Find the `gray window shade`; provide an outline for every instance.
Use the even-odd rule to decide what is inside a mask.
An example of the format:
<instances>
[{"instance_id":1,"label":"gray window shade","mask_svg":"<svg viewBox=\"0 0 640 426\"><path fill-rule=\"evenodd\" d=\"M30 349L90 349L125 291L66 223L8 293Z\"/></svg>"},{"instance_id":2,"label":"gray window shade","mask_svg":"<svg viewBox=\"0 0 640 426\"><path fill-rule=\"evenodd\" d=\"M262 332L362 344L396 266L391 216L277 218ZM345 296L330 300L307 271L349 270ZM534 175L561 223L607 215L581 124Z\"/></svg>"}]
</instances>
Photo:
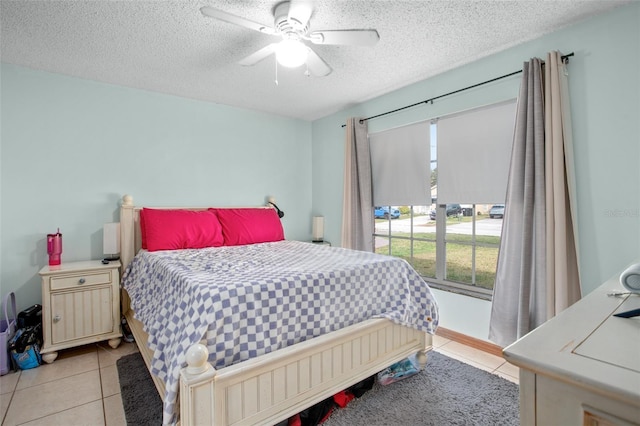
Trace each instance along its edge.
<instances>
[{"instance_id":1,"label":"gray window shade","mask_svg":"<svg viewBox=\"0 0 640 426\"><path fill-rule=\"evenodd\" d=\"M430 122L421 122L369 135L370 145L373 188L373 201L376 206L423 205L430 204Z\"/></svg>"},{"instance_id":2,"label":"gray window shade","mask_svg":"<svg viewBox=\"0 0 640 426\"><path fill-rule=\"evenodd\" d=\"M438 174L438 204L456 203L483 204L504 202L513 140L516 106L515 100L476 109L439 120L437 124Z\"/></svg>"}]
</instances>

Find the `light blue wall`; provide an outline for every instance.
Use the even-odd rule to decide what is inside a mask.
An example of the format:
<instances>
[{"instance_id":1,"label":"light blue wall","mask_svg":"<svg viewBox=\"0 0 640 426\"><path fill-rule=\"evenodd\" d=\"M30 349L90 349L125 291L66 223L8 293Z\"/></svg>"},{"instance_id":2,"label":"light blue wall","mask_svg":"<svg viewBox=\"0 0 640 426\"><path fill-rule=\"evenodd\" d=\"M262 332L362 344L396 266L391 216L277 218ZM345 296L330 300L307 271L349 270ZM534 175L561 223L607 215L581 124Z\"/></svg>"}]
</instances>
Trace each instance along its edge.
<instances>
[{"instance_id":1,"label":"light blue wall","mask_svg":"<svg viewBox=\"0 0 640 426\"><path fill-rule=\"evenodd\" d=\"M42 300L38 272L47 262L45 236L59 227L63 235L63 261L102 258L102 224L119 220L118 205L123 194L132 194L137 205L158 206L221 206L262 205L270 194L287 214L283 219L286 238L309 239L311 210L311 124L303 121L187 99L104 84L2 64L1 73L1 294L15 290L20 309Z\"/></svg>"},{"instance_id":2,"label":"light blue wall","mask_svg":"<svg viewBox=\"0 0 640 426\"><path fill-rule=\"evenodd\" d=\"M534 56L541 57L548 51L576 52L569 65L577 171L581 269L585 293L590 291L640 255L640 105L640 3L634 3L613 12L364 103L312 123L218 105L76 79L2 64L0 79L0 168L0 293L16 290L21 308L40 301L39 269L46 264L45 235L60 228L64 235L64 261L101 258L102 223L118 220L118 201L124 193L132 194L139 205L260 205L267 195L274 195L287 214L283 221L288 239L309 239L311 215L325 215L325 237L339 246L341 224L344 135L342 125L349 116L369 116L410 104L520 69L523 62ZM371 132L515 97L520 83L517 76L370 122ZM445 327L486 340L490 303L436 290Z\"/></svg>"},{"instance_id":3,"label":"light blue wall","mask_svg":"<svg viewBox=\"0 0 640 426\"><path fill-rule=\"evenodd\" d=\"M640 3L634 3L577 25L393 92L314 122L313 129L313 213L325 215L327 239L339 241L342 203L343 159L345 132L341 126L349 116L366 117L405 106L521 69L522 63L533 57L545 57L548 51L575 52L568 67L575 148L580 264L583 292L588 293L630 263L640 259L640 81ZM369 130L373 132L478 106L517 97L520 75L435 101L432 105L424 105L370 121ZM487 339L490 303L450 293L436 292L442 312L442 326L482 339Z\"/></svg>"}]
</instances>

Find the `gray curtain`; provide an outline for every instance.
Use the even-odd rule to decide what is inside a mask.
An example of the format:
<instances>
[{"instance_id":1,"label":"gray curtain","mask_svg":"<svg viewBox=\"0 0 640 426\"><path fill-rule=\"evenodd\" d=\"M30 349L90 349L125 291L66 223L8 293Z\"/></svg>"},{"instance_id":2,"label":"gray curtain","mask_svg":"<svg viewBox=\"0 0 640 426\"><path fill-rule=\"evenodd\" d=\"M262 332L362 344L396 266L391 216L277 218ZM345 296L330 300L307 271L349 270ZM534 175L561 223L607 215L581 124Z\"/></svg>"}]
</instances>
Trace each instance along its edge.
<instances>
[{"instance_id":1,"label":"gray curtain","mask_svg":"<svg viewBox=\"0 0 640 426\"><path fill-rule=\"evenodd\" d=\"M522 82L518 99L517 114L506 198L506 206L492 304L489 339L504 348L557 314L580 298L580 285L578 273L574 223L571 212L568 179L571 183L573 170L564 165L573 163L570 127L565 69L558 51L548 55L543 79L543 62L537 57L524 64Z\"/></svg>"},{"instance_id":2,"label":"gray curtain","mask_svg":"<svg viewBox=\"0 0 640 426\"><path fill-rule=\"evenodd\" d=\"M342 247L366 251L373 251L374 216L373 207L371 163L367 122L359 118L351 118L347 120L346 133L343 204L342 237L341 243Z\"/></svg>"}]
</instances>

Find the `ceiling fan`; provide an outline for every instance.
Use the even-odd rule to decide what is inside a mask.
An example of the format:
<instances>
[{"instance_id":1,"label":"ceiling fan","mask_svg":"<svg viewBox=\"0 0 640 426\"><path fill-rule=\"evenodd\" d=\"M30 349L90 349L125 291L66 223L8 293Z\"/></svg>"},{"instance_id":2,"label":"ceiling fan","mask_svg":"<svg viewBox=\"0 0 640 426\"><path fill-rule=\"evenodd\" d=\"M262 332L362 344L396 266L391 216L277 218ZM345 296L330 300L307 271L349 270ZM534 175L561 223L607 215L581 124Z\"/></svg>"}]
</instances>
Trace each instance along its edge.
<instances>
[{"instance_id":1,"label":"ceiling fan","mask_svg":"<svg viewBox=\"0 0 640 426\"><path fill-rule=\"evenodd\" d=\"M273 26L263 25L209 6L205 6L200 9L202 14L208 17L254 30L262 33L281 37L282 41L272 43L244 58L239 63L245 66L253 66L274 53L280 65L295 68L306 63L308 72L319 77L329 75L333 69L316 53L303 42L307 41L313 44L369 46L375 45L379 39L379 33L374 29L357 29L310 31L310 22L313 12L313 6L309 1L293 0L279 3L273 9L274 21Z\"/></svg>"}]
</instances>

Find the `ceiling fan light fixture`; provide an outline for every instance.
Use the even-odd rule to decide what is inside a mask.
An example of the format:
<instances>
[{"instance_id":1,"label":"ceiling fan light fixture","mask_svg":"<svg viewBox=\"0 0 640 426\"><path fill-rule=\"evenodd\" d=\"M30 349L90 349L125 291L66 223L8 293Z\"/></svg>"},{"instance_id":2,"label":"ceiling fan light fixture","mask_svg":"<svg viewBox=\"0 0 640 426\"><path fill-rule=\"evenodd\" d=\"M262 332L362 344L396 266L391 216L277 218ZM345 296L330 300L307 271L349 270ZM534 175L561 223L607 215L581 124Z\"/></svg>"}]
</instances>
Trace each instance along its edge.
<instances>
[{"instance_id":1,"label":"ceiling fan light fixture","mask_svg":"<svg viewBox=\"0 0 640 426\"><path fill-rule=\"evenodd\" d=\"M286 39L278 43L276 50L276 57L279 64L285 67L294 68L301 66L306 62L308 55L308 47L298 40Z\"/></svg>"},{"instance_id":2,"label":"ceiling fan light fixture","mask_svg":"<svg viewBox=\"0 0 640 426\"><path fill-rule=\"evenodd\" d=\"M272 55L276 54L276 74L278 69L278 65L291 68L296 68L306 64L306 70L305 75L313 75L317 77L323 77L331 74L332 68L307 44L322 45L343 45L372 47L381 39L376 29L356 29L309 31L314 10L312 0L280 0L272 10L274 19L272 27L255 22L209 6L203 6L200 10L202 14L220 21L239 26L265 34L281 37L281 41L271 43L239 61L241 66L252 66Z\"/></svg>"}]
</instances>

